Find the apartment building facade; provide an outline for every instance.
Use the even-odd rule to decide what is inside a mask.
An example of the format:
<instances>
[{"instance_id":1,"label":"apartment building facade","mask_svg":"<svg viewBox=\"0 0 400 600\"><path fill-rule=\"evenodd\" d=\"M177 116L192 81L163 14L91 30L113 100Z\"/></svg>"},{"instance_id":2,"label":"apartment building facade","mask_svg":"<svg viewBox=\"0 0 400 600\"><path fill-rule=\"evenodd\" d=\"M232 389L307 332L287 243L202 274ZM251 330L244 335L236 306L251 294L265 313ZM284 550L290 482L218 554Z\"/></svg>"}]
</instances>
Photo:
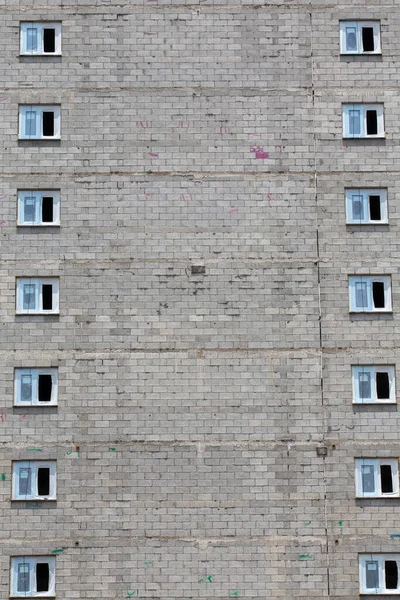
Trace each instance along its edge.
<instances>
[{"instance_id":1,"label":"apartment building facade","mask_svg":"<svg viewBox=\"0 0 400 600\"><path fill-rule=\"evenodd\" d=\"M176 600L242 597L277 599L350 599L400 594L399 420L395 378L399 371L400 286L399 269L400 6L391 0L267 0L263 2L129 0L8 0L0 5L1 140L0 415L0 597L116 600L133 597Z\"/></svg>"}]
</instances>

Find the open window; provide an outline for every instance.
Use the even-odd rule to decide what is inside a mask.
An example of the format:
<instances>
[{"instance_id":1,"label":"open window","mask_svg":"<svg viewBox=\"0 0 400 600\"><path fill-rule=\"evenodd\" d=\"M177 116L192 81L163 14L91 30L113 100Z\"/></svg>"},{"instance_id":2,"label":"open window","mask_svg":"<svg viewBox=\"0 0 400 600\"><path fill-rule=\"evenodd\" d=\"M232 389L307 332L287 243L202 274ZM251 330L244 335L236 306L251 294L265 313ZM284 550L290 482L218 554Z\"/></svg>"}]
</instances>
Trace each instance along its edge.
<instances>
[{"instance_id":1,"label":"open window","mask_svg":"<svg viewBox=\"0 0 400 600\"><path fill-rule=\"evenodd\" d=\"M347 224L367 225L379 225L388 223L388 214L387 189L346 189L346 220Z\"/></svg>"},{"instance_id":2,"label":"open window","mask_svg":"<svg viewBox=\"0 0 400 600\"><path fill-rule=\"evenodd\" d=\"M17 224L20 226L60 226L60 191L18 191L18 217Z\"/></svg>"},{"instance_id":3,"label":"open window","mask_svg":"<svg viewBox=\"0 0 400 600\"><path fill-rule=\"evenodd\" d=\"M58 397L58 368L17 368L15 371L15 389L14 400L15 406L52 406L57 405Z\"/></svg>"},{"instance_id":4,"label":"open window","mask_svg":"<svg viewBox=\"0 0 400 600\"><path fill-rule=\"evenodd\" d=\"M56 461L13 461L12 486L12 500L56 500Z\"/></svg>"},{"instance_id":5,"label":"open window","mask_svg":"<svg viewBox=\"0 0 400 600\"><path fill-rule=\"evenodd\" d=\"M381 365L373 366L352 366L353 386L353 402L362 404L381 403L396 403L395 382L395 371L394 366Z\"/></svg>"},{"instance_id":6,"label":"open window","mask_svg":"<svg viewBox=\"0 0 400 600\"><path fill-rule=\"evenodd\" d=\"M18 278L16 288L16 310L17 314L59 314L59 280L56 278Z\"/></svg>"},{"instance_id":7,"label":"open window","mask_svg":"<svg viewBox=\"0 0 400 600\"><path fill-rule=\"evenodd\" d=\"M399 497L399 478L398 459L358 458L355 462L356 488L356 496L362 498L370 498Z\"/></svg>"},{"instance_id":8,"label":"open window","mask_svg":"<svg viewBox=\"0 0 400 600\"><path fill-rule=\"evenodd\" d=\"M381 44L380 21L340 21L340 54L381 54Z\"/></svg>"},{"instance_id":9,"label":"open window","mask_svg":"<svg viewBox=\"0 0 400 600\"><path fill-rule=\"evenodd\" d=\"M343 105L343 138L385 138L384 115L383 104L353 104L347 103Z\"/></svg>"},{"instance_id":10,"label":"open window","mask_svg":"<svg viewBox=\"0 0 400 600\"><path fill-rule=\"evenodd\" d=\"M11 574L10 597L35 597L46 598L55 596L55 557L43 556L21 556L11 558Z\"/></svg>"},{"instance_id":11,"label":"open window","mask_svg":"<svg viewBox=\"0 0 400 600\"><path fill-rule=\"evenodd\" d=\"M349 277L349 296L350 312L392 312L391 284L391 276L382 276L356 275Z\"/></svg>"},{"instance_id":12,"label":"open window","mask_svg":"<svg viewBox=\"0 0 400 600\"><path fill-rule=\"evenodd\" d=\"M60 105L24 105L19 107L19 139L24 140L51 140L60 139L61 132L60 127Z\"/></svg>"},{"instance_id":13,"label":"open window","mask_svg":"<svg viewBox=\"0 0 400 600\"><path fill-rule=\"evenodd\" d=\"M359 567L360 589L361 594L378 594L395 595L400 594L400 578L399 574L400 562L400 554L359 554Z\"/></svg>"},{"instance_id":14,"label":"open window","mask_svg":"<svg viewBox=\"0 0 400 600\"><path fill-rule=\"evenodd\" d=\"M20 24L20 55L37 55L50 56L61 55L61 23L47 22L24 22Z\"/></svg>"}]
</instances>

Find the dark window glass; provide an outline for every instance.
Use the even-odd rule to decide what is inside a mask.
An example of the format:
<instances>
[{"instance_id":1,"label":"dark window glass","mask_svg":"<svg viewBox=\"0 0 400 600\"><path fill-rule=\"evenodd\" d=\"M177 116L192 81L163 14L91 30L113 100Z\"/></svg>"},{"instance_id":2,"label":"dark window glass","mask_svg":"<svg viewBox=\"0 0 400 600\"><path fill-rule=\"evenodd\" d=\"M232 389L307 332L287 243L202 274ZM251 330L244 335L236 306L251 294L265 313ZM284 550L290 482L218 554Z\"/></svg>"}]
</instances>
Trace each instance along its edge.
<instances>
[{"instance_id":1,"label":"dark window glass","mask_svg":"<svg viewBox=\"0 0 400 600\"><path fill-rule=\"evenodd\" d=\"M388 399L390 394L389 385L389 373L381 373L377 372L376 375L376 383L377 399Z\"/></svg>"},{"instance_id":2,"label":"dark window glass","mask_svg":"<svg viewBox=\"0 0 400 600\"><path fill-rule=\"evenodd\" d=\"M50 493L50 469L47 467L39 467L37 474L38 496L48 496Z\"/></svg>"},{"instance_id":3,"label":"dark window glass","mask_svg":"<svg viewBox=\"0 0 400 600\"><path fill-rule=\"evenodd\" d=\"M43 136L46 137L50 137L54 136L54 112L43 112Z\"/></svg>"},{"instance_id":4,"label":"dark window glass","mask_svg":"<svg viewBox=\"0 0 400 600\"><path fill-rule=\"evenodd\" d=\"M362 37L363 51L366 52L373 52L375 48L374 47L374 32L372 27L363 27L362 30Z\"/></svg>"},{"instance_id":5,"label":"dark window glass","mask_svg":"<svg viewBox=\"0 0 400 600\"><path fill-rule=\"evenodd\" d=\"M44 45L43 49L45 53L54 53L55 51L55 29L44 29L43 32L43 45Z\"/></svg>"},{"instance_id":6,"label":"dark window glass","mask_svg":"<svg viewBox=\"0 0 400 600\"><path fill-rule=\"evenodd\" d=\"M53 306L52 299L52 287L54 287L50 284L46 284L42 285L42 294L43 310L52 310Z\"/></svg>"},{"instance_id":7,"label":"dark window glass","mask_svg":"<svg viewBox=\"0 0 400 600\"><path fill-rule=\"evenodd\" d=\"M53 198L51 197L43 197L42 202L42 222L49 222L49 223L53 222Z\"/></svg>"},{"instance_id":8,"label":"dark window glass","mask_svg":"<svg viewBox=\"0 0 400 600\"><path fill-rule=\"evenodd\" d=\"M374 307L377 308L384 308L385 306L384 284L383 282L373 282L372 286L373 290L373 297Z\"/></svg>"},{"instance_id":9,"label":"dark window glass","mask_svg":"<svg viewBox=\"0 0 400 600\"><path fill-rule=\"evenodd\" d=\"M381 485L382 493L393 493L393 485L392 470L390 465L381 465L380 469L381 481Z\"/></svg>"},{"instance_id":10,"label":"dark window glass","mask_svg":"<svg viewBox=\"0 0 400 600\"><path fill-rule=\"evenodd\" d=\"M377 112L376 110L367 110L366 112L367 128L367 135L377 135L378 131Z\"/></svg>"},{"instance_id":11,"label":"dark window glass","mask_svg":"<svg viewBox=\"0 0 400 600\"><path fill-rule=\"evenodd\" d=\"M52 376L49 374L39 374L38 399L41 402L51 402L52 384Z\"/></svg>"},{"instance_id":12,"label":"dark window glass","mask_svg":"<svg viewBox=\"0 0 400 600\"><path fill-rule=\"evenodd\" d=\"M36 566L36 592L49 592L49 563L38 563Z\"/></svg>"},{"instance_id":13,"label":"dark window glass","mask_svg":"<svg viewBox=\"0 0 400 600\"><path fill-rule=\"evenodd\" d=\"M380 196L371 195L373 196L369 196L370 218L372 220L380 221L381 219L381 205Z\"/></svg>"},{"instance_id":14,"label":"dark window glass","mask_svg":"<svg viewBox=\"0 0 400 600\"><path fill-rule=\"evenodd\" d=\"M385 561L385 585L386 589L397 589L398 583L398 576L397 561Z\"/></svg>"}]
</instances>

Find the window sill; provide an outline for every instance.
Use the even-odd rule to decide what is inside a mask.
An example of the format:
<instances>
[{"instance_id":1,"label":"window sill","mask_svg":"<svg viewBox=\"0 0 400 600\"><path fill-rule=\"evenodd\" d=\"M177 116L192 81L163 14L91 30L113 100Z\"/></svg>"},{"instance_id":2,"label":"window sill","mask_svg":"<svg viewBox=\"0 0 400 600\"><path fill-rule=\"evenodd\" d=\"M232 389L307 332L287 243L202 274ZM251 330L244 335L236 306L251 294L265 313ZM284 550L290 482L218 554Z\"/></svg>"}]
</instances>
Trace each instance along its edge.
<instances>
[{"instance_id":1,"label":"window sill","mask_svg":"<svg viewBox=\"0 0 400 600\"><path fill-rule=\"evenodd\" d=\"M60 223L43 223L33 224L21 223L17 223L17 227L22 228L31 228L29 229L38 228L60 228Z\"/></svg>"},{"instance_id":2,"label":"window sill","mask_svg":"<svg viewBox=\"0 0 400 600\"><path fill-rule=\"evenodd\" d=\"M366 221L362 222L346 222L346 226L359 227L359 226L364 227L368 227L368 226L372 227L376 227L376 226L380 227L382 226L386 227L390 224L389 223L388 221Z\"/></svg>"},{"instance_id":3,"label":"window sill","mask_svg":"<svg viewBox=\"0 0 400 600\"><path fill-rule=\"evenodd\" d=\"M11 503L39 503L37 502L49 504L50 503L55 503L57 502L57 498L34 498L20 499L10 498Z\"/></svg>"},{"instance_id":4,"label":"window sill","mask_svg":"<svg viewBox=\"0 0 400 600\"><path fill-rule=\"evenodd\" d=\"M370 402L357 402L353 401L352 404L354 406L392 406L397 404L397 400L390 400L386 401L382 401L376 402L378 401Z\"/></svg>"},{"instance_id":5,"label":"window sill","mask_svg":"<svg viewBox=\"0 0 400 600\"><path fill-rule=\"evenodd\" d=\"M18 138L18 142L57 142L61 141L61 136L56 137L52 137L48 136L50 137L41 137L43 138L37 137L20 137Z\"/></svg>"},{"instance_id":6,"label":"window sill","mask_svg":"<svg viewBox=\"0 0 400 600\"><path fill-rule=\"evenodd\" d=\"M20 311L15 312L16 316L59 316L60 312L58 311L47 312L41 311L37 311L31 310L33 311L19 312Z\"/></svg>"},{"instance_id":7,"label":"window sill","mask_svg":"<svg viewBox=\"0 0 400 600\"><path fill-rule=\"evenodd\" d=\"M13 408L19 408L23 409L32 408L54 408L58 406L58 403L42 402L40 403L25 403L27 404L21 403L15 403L13 404Z\"/></svg>"},{"instance_id":8,"label":"window sill","mask_svg":"<svg viewBox=\"0 0 400 600\"><path fill-rule=\"evenodd\" d=\"M377 135L372 136L349 136L343 135L343 140L349 141L350 140L355 141L359 141L380 140L385 140L386 138L386 131L385 133Z\"/></svg>"},{"instance_id":9,"label":"window sill","mask_svg":"<svg viewBox=\"0 0 400 600\"><path fill-rule=\"evenodd\" d=\"M392 309L388 309L389 310L351 310L350 309L349 314L354 315L366 314L370 315L379 314L393 314L393 310Z\"/></svg>"}]
</instances>

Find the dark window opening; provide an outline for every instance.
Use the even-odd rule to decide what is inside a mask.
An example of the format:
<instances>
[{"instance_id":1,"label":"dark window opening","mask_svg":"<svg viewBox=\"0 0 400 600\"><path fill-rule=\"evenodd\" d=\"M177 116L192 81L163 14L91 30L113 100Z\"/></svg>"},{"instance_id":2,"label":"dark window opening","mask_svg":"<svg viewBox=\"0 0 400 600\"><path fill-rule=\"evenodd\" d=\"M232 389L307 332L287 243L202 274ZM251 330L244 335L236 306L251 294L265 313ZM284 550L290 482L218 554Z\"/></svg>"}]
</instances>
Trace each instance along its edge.
<instances>
[{"instance_id":1,"label":"dark window opening","mask_svg":"<svg viewBox=\"0 0 400 600\"><path fill-rule=\"evenodd\" d=\"M36 566L36 592L49 592L49 563L38 563Z\"/></svg>"},{"instance_id":2,"label":"dark window opening","mask_svg":"<svg viewBox=\"0 0 400 600\"><path fill-rule=\"evenodd\" d=\"M392 469L390 465L381 465L380 469L381 481L381 485L382 493L393 493L393 486Z\"/></svg>"},{"instance_id":3,"label":"dark window opening","mask_svg":"<svg viewBox=\"0 0 400 600\"><path fill-rule=\"evenodd\" d=\"M50 137L54 136L54 112L43 112L43 136L46 137Z\"/></svg>"},{"instance_id":4,"label":"dark window opening","mask_svg":"<svg viewBox=\"0 0 400 600\"><path fill-rule=\"evenodd\" d=\"M398 576L397 561L385 561L385 585L386 589L397 589L398 583Z\"/></svg>"},{"instance_id":5,"label":"dark window opening","mask_svg":"<svg viewBox=\"0 0 400 600\"><path fill-rule=\"evenodd\" d=\"M51 197L43 197L42 202L42 222L53 222L53 198Z\"/></svg>"},{"instance_id":6,"label":"dark window opening","mask_svg":"<svg viewBox=\"0 0 400 600\"><path fill-rule=\"evenodd\" d=\"M363 27L362 30L362 37L363 51L366 52L373 52L375 48L374 47L374 31L372 27Z\"/></svg>"},{"instance_id":7,"label":"dark window opening","mask_svg":"<svg viewBox=\"0 0 400 600\"><path fill-rule=\"evenodd\" d=\"M367 110L366 112L367 128L367 135L377 135L378 131L377 111L375 110Z\"/></svg>"},{"instance_id":8,"label":"dark window opening","mask_svg":"<svg viewBox=\"0 0 400 600\"><path fill-rule=\"evenodd\" d=\"M50 492L50 470L47 466L46 468L43 467L38 469L37 477L38 493L39 496L49 496Z\"/></svg>"},{"instance_id":9,"label":"dark window opening","mask_svg":"<svg viewBox=\"0 0 400 600\"><path fill-rule=\"evenodd\" d=\"M43 32L43 51L46 53L54 53L55 51L55 29L44 29Z\"/></svg>"},{"instance_id":10,"label":"dark window opening","mask_svg":"<svg viewBox=\"0 0 400 600\"><path fill-rule=\"evenodd\" d=\"M381 203L380 196L371 195L373 196L369 196L370 218L372 220L380 221L381 219Z\"/></svg>"},{"instance_id":11,"label":"dark window opening","mask_svg":"<svg viewBox=\"0 0 400 600\"><path fill-rule=\"evenodd\" d=\"M42 286L42 299L43 307L42 305L43 310L52 310L53 306L52 297L53 286L49 284L45 284L43 285Z\"/></svg>"},{"instance_id":12,"label":"dark window opening","mask_svg":"<svg viewBox=\"0 0 400 600\"><path fill-rule=\"evenodd\" d=\"M376 375L376 383L377 399L388 399L390 395L389 382L389 373L379 372Z\"/></svg>"},{"instance_id":13,"label":"dark window opening","mask_svg":"<svg viewBox=\"0 0 400 600\"><path fill-rule=\"evenodd\" d=\"M386 306L385 305L384 282L373 282L372 286L373 290L373 297L374 307L377 308L383 308Z\"/></svg>"},{"instance_id":14,"label":"dark window opening","mask_svg":"<svg viewBox=\"0 0 400 600\"><path fill-rule=\"evenodd\" d=\"M40 374L39 379L38 400L41 402L51 402L52 384L52 376L49 374Z\"/></svg>"}]
</instances>

